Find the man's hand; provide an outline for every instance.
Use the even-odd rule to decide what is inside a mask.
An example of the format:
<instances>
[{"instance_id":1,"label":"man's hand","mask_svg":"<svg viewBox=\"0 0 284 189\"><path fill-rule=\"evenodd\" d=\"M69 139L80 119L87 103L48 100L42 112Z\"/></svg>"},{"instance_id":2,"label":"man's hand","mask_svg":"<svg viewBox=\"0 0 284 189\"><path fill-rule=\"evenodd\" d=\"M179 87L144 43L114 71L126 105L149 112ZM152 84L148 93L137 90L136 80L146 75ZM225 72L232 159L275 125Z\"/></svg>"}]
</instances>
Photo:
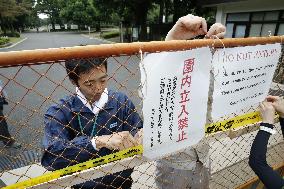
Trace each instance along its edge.
<instances>
[{"instance_id":1,"label":"man's hand","mask_svg":"<svg viewBox=\"0 0 284 189\"><path fill-rule=\"evenodd\" d=\"M261 102L259 107L260 109L260 113L262 118L262 122L265 123L274 124L275 110L271 102L264 101L262 102Z\"/></svg>"},{"instance_id":2,"label":"man's hand","mask_svg":"<svg viewBox=\"0 0 284 189\"><path fill-rule=\"evenodd\" d=\"M210 37L216 36L221 39L224 38L226 31L226 27L223 25L219 23L216 23L212 25L207 33L205 37L208 38L212 38Z\"/></svg>"},{"instance_id":3,"label":"man's hand","mask_svg":"<svg viewBox=\"0 0 284 189\"><path fill-rule=\"evenodd\" d=\"M136 134L134 137L135 141L136 141L137 145L143 144L143 129L140 129Z\"/></svg>"},{"instance_id":4,"label":"man's hand","mask_svg":"<svg viewBox=\"0 0 284 189\"><path fill-rule=\"evenodd\" d=\"M199 35L205 35L207 32L207 24L205 19L201 17L196 16L189 14L189 15L179 18L179 19L170 31L169 31L165 40L167 41L172 40L184 40L193 38Z\"/></svg>"},{"instance_id":5,"label":"man's hand","mask_svg":"<svg viewBox=\"0 0 284 189\"><path fill-rule=\"evenodd\" d=\"M273 106L281 118L284 118L284 99L278 96L270 96L266 97L266 99L267 101L272 103Z\"/></svg>"},{"instance_id":6,"label":"man's hand","mask_svg":"<svg viewBox=\"0 0 284 189\"><path fill-rule=\"evenodd\" d=\"M96 137L96 148L98 149L102 149L100 148L105 147L112 150L121 150L136 146L136 142L134 138L129 131L124 131L120 132L114 133L110 135L104 135Z\"/></svg>"}]
</instances>

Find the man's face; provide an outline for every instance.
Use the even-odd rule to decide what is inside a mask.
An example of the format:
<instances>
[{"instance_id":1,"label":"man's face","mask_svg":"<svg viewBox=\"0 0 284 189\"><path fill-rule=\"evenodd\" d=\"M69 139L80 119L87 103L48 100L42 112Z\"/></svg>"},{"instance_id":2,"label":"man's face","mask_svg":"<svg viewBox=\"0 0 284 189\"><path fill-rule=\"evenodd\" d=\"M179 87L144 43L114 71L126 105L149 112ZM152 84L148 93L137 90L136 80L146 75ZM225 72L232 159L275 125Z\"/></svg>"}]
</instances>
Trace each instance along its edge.
<instances>
[{"instance_id":1,"label":"man's face","mask_svg":"<svg viewBox=\"0 0 284 189\"><path fill-rule=\"evenodd\" d=\"M84 95L87 99L89 101L92 103L99 100L101 96L101 95L106 87L108 78L107 77L107 73L106 68L103 64L102 66L93 68L89 71L80 75L78 81L78 86L80 90Z\"/></svg>"}]
</instances>

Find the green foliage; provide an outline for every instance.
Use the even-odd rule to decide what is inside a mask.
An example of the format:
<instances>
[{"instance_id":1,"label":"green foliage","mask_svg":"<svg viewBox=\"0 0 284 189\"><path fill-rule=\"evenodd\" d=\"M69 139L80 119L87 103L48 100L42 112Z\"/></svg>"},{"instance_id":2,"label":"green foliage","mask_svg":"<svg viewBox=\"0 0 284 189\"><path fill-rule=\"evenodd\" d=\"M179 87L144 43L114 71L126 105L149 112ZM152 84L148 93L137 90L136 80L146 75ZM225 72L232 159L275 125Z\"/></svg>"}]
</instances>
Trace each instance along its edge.
<instances>
[{"instance_id":1,"label":"green foliage","mask_svg":"<svg viewBox=\"0 0 284 189\"><path fill-rule=\"evenodd\" d=\"M37 3L35 8L37 12L46 14L47 15L48 15L50 23L51 23L53 30L55 30L55 24L62 24L62 22L59 15L62 6L59 1L60 0L37 0Z\"/></svg>"},{"instance_id":2,"label":"green foliage","mask_svg":"<svg viewBox=\"0 0 284 189\"><path fill-rule=\"evenodd\" d=\"M38 27L42 24L51 24L54 30L55 29L55 24L76 23L80 28L85 25L95 27L97 31L100 31L101 25L105 24L108 26L116 25L117 27L121 22L124 26L139 27L139 40L142 41L147 39L147 24L162 24L163 18L165 16L165 22L169 24L176 21L180 17L189 14L193 14L205 17L210 24L214 22L215 11L205 9L198 7L197 0L191 0L189 1L183 0L102 0L24 0L0 0L0 27L6 35L8 31L12 32L27 27ZM44 20L40 20L38 17L39 12L48 15L48 19ZM109 34L110 36L115 34Z\"/></svg>"},{"instance_id":3,"label":"green foliage","mask_svg":"<svg viewBox=\"0 0 284 189\"><path fill-rule=\"evenodd\" d=\"M215 17L217 9L216 11L216 8L209 7L207 8L202 9L202 15L206 20L208 24L214 24L216 21Z\"/></svg>"},{"instance_id":4,"label":"green foliage","mask_svg":"<svg viewBox=\"0 0 284 189\"><path fill-rule=\"evenodd\" d=\"M18 37L16 38L20 37L20 33L18 32L12 31L13 32L8 32L4 35L6 36L11 37Z\"/></svg>"},{"instance_id":5,"label":"green foliage","mask_svg":"<svg viewBox=\"0 0 284 189\"><path fill-rule=\"evenodd\" d=\"M1 17L7 18L10 17L8 18L13 18L13 17L21 15L21 7L17 4L15 0L0 0L0 11Z\"/></svg>"},{"instance_id":6,"label":"green foliage","mask_svg":"<svg viewBox=\"0 0 284 189\"><path fill-rule=\"evenodd\" d=\"M115 13L120 17L120 21L122 21L124 25L137 25L135 26L142 28L140 29L139 40L141 41L145 40L147 35L147 30L146 26L147 22L147 15L149 10L152 6L154 2L159 0L138 0L140 1L134 0L93 0L93 4L97 7L100 13L100 18L103 19L107 19L111 13ZM107 9L104 7L108 7Z\"/></svg>"},{"instance_id":7,"label":"green foliage","mask_svg":"<svg viewBox=\"0 0 284 189\"><path fill-rule=\"evenodd\" d=\"M65 21L69 22L70 23L78 24L79 26L84 25L91 25L96 15L96 10L91 3L87 0L63 0L61 1L62 9L60 12L60 16L65 19Z\"/></svg>"},{"instance_id":8,"label":"green foliage","mask_svg":"<svg viewBox=\"0 0 284 189\"><path fill-rule=\"evenodd\" d=\"M160 6L158 4L154 4L152 8L150 9L148 14L147 17L147 21L150 23L158 23L159 21Z\"/></svg>"},{"instance_id":9,"label":"green foliage","mask_svg":"<svg viewBox=\"0 0 284 189\"><path fill-rule=\"evenodd\" d=\"M28 27L34 28L42 26L41 25L41 20L38 16L37 14L37 10L35 9L33 9L27 18L25 22L25 25Z\"/></svg>"},{"instance_id":10,"label":"green foliage","mask_svg":"<svg viewBox=\"0 0 284 189\"><path fill-rule=\"evenodd\" d=\"M102 37L106 39L117 37L118 37L120 33L118 32L120 31L108 31L110 32L105 32L101 34L101 38Z\"/></svg>"},{"instance_id":11,"label":"green foliage","mask_svg":"<svg viewBox=\"0 0 284 189\"><path fill-rule=\"evenodd\" d=\"M12 31L17 30L21 29L19 28L24 28L26 21L27 18L31 12L33 4L32 0L24 0L20 1L16 0L0 0L0 26L4 33L8 30Z\"/></svg>"},{"instance_id":12,"label":"green foliage","mask_svg":"<svg viewBox=\"0 0 284 189\"><path fill-rule=\"evenodd\" d=\"M1 46L9 42L9 38L4 37L0 37L0 46Z\"/></svg>"},{"instance_id":13,"label":"green foliage","mask_svg":"<svg viewBox=\"0 0 284 189\"><path fill-rule=\"evenodd\" d=\"M119 25L119 24L121 21L121 17L118 13L114 12L109 15L110 19L108 19L117 25Z\"/></svg>"}]
</instances>

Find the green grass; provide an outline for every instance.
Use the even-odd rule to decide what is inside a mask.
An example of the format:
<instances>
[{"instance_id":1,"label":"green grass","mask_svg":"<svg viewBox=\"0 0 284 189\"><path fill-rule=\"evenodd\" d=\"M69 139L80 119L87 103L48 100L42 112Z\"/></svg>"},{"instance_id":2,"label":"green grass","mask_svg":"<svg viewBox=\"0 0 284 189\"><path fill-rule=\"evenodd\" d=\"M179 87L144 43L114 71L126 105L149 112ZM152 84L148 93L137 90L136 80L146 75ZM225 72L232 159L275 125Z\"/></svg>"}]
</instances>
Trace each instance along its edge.
<instances>
[{"instance_id":1,"label":"green grass","mask_svg":"<svg viewBox=\"0 0 284 189\"><path fill-rule=\"evenodd\" d=\"M18 37L9 37L11 43L16 43L23 39L22 37L16 38Z\"/></svg>"},{"instance_id":2,"label":"green grass","mask_svg":"<svg viewBox=\"0 0 284 189\"><path fill-rule=\"evenodd\" d=\"M4 46L6 44L10 41L9 38L6 38L0 37L0 46Z\"/></svg>"},{"instance_id":3,"label":"green grass","mask_svg":"<svg viewBox=\"0 0 284 189\"><path fill-rule=\"evenodd\" d=\"M18 42L24 38L21 37L9 37L8 39L4 41L2 37L2 39L0 39L0 48L3 47L5 47L7 43L9 43L13 44Z\"/></svg>"}]
</instances>

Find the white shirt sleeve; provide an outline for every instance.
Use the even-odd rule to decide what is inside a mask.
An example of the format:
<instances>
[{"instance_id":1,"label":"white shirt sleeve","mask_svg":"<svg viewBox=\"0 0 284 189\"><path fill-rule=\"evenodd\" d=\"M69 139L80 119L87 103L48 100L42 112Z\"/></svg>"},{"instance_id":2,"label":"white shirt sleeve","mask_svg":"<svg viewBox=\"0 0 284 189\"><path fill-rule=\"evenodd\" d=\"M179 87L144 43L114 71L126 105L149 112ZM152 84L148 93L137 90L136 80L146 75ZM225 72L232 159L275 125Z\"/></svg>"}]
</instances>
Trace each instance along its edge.
<instances>
[{"instance_id":1,"label":"white shirt sleeve","mask_svg":"<svg viewBox=\"0 0 284 189\"><path fill-rule=\"evenodd\" d=\"M92 145L93 146L95 150L97 150L96 145L96 139L94 137L91 141Z\"/></svg>"}]
</instances>

